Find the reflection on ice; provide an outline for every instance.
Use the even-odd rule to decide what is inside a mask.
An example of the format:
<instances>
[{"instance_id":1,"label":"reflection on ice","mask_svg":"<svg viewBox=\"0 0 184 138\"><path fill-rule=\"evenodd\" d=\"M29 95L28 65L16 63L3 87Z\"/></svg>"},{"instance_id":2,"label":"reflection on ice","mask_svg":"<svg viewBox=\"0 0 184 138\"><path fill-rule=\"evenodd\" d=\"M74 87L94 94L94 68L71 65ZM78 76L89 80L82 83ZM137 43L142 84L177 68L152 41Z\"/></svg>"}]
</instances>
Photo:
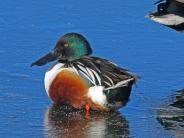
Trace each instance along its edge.
<instances>
[{"instance_id":1,"label":"reflection on ice","mask_svg":"<svg viewBox=\"0 0 184 138\"><path fill-rule=\"evenodd\" d=\"M75 138L92 137L97 136L102 138L109 137L130 137L129 134L129 128L127 120L119 113L115 112L108 113L92 112L91 111L91 116L87 118L85 116L85 112L83 111L75 110L70 107L65 105L61 106L59 106L53 105L53 106L49 108L45 114L44 124L45 128L45 136L48 137L77 137Z\"/></svg>"},{"instance_id":2,"label":"reflection on ice","mask_svg":"<svg viewBox=\"0 0 184 138\"><path fill-rule=\"evenodd\" d=\"M157 118L160 124L167 130L169 130L173 132L178 136L180 137L184 137L184 90L180 90L182 91L179 91L179 95L176 96L174 101L164 108L163 108L158 111L158 115Z\"/></svg>"}]
</instances>

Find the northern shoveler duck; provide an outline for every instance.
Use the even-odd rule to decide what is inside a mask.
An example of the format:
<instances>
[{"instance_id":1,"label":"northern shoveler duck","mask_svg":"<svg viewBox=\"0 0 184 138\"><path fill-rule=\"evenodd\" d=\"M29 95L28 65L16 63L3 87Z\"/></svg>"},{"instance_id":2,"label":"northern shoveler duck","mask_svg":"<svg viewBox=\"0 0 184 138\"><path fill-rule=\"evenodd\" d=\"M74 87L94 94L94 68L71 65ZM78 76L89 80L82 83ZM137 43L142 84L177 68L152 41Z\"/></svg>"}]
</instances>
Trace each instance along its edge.
<instances>
[{"instance_id":1,"label":"northern shoveler duck","mask_svg":"<svg viewBox=\"0 0 184 138\"><path fill-rule=\"evenodd\" d=\"M184 0L159 0L159 1L154 4L157 4L157 12L153 13L149 13L149 15L147 17L154 21L169 27L178 31L184 32Z\"/></svg>"},{"instance_id":2,"label":"northern shoveler duck","mask_svg":"<svg viewBox=\"0 0 184 138\"><path fill-rule=\"evenodd\" d=\"M130 73L125 69L119 67L110 61L97 57L89 56L93 53L89 43L84 36L76 33L68 33L59 39L54 49L49 53L32 64L31 66L35 65L40 66L44 65L49 62L56 60L58 62L48 70L45 75L45 88L48 95L54 103L61 104L67 104L72 106L77 109L84 108L88 111L91 109L96 110L104 111L108 111L120 108L128 102L131 91L132 85L137 81L137 77Z\"/></svg>"}]
</instances>

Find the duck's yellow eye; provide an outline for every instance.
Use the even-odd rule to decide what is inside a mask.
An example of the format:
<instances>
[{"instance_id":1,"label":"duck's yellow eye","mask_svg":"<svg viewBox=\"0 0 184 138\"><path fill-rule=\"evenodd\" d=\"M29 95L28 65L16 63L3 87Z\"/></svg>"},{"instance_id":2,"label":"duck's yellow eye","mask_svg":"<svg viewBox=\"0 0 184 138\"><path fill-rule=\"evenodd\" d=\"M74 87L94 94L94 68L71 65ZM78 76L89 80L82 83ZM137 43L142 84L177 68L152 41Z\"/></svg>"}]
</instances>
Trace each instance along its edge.
<instances>
[{"instance_id":1,"label":"duck's yellow eye","mask_svg":"<svg viewBox=\"0 0 184 138\"><path fill-rule=\"evenodd\" d=\"M69 45L70 44L66 43L65 42L64 47L68 47Z\"/></svg>"}]
</instances>

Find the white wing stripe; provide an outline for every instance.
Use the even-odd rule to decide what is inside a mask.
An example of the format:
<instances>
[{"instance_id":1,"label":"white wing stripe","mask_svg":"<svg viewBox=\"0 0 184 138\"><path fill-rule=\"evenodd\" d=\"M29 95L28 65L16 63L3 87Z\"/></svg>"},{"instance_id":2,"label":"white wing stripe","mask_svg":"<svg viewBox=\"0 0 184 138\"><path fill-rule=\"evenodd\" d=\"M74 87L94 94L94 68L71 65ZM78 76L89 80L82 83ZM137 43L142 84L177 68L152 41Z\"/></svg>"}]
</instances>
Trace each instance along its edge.
<instances>
[{"instance_id":1,"label":"white wing stripe","mask_svg":"<svg viewBox=\"0 0 184 138\"><path fill-rule=\"evenodd\" d=\"M79 72L84 75L89 81L95 85L92 79L82 71Z\"/></svg>"},{"instance_id":2,"label":"white wing stripe","mask_svg":"<svg viewBox=\"0 0 184 138\"><path fill-rule=\"evenodd\" d=\"M105 81L103 82L106 83L109 87L112 86L111 84Z\"/></svg>"},{"instance_id":3,"label":"white wing stripe","mask_svg":"<svg viewBox=\"0 0 184 138\"><path fill-rule=\"evenodd\" d=\"M127 83L132 80L134 80L134 78L130 78L130 79L122 81L111 87L109 87L103 90L107 90L116 88L124 86L127 86Z\"/></svg>"},{"instance_id":4,"label":"white wing stripe","mask_svg":"<svg viewBox=\"0 0 184 138\"><path fill-rule=\"evenodd\" d=\"M109 77L106 75L103 76L105 77L110 81L112 85L114 85L113 80Z\"/></svg>"},{"instance_id":5,"label":"white wing stripe","mask_svg":"<svg viewBox=\"0 0 184 138\"><path fill-rule=\"evenodd\" d=\"M80 63L76 66L80 69L80 72L86 77L95 85L96 85L95 77L96 75L96 77L99 82L99 84L101 84L100 77L99 78L98 74L95 74L97 73L92 70L92 69L82 66L83 64L79 62L77 63Z\"/></svg>"},{"instance_id":6,"label":"white wing stripe","mask_svg":"<svg viewBox=\"0 0 184 138\"><path fill-rule=\"evenodd\" d=\"M92 71L88 68L86 68L86 69L90 75L90 76L92 79L95 85L96 85L95 77L94 76Z\"/></svg>"},{"instance_id":7,"label":"white wing stripe","mask_svg":"<svg viewBox=\"0 0 184 138\"><path fill-rule=\"evenodd\" d=\"M80 62L76 62L79 64L83 66L85 65Z\"/></svg>"},{"instance_id":8,"label":"white wing stripe","mask_svg":"<svg viewBox=\"0 0 184 138\"><path fill-rule=\"evenodd\" d=\"M79 74L76 68L72 65L70 66L73 68L74 72L78 74L79 76Z\"/></svg>"},{"instance_id":9,"label":"white wing stripe","mask_svg":"<svg viewBox=\"0 0 184 138\"><path fill-rule=\"evenodd\" d=\"M86 74L88 75L86 76L90 76L90 75L86 69L87 68L85 68L80 65L76 65Z\"/></svg>"},{"instance_id":10,"label":"white wing stripe","mask_svg":"<svg viewBox=\"0 0 184 138\"><path fill-rule=\"evenodd\" d=\"M101 84L101 79L99 75L98 76L98 72L97 74L93 69L91 69L97 79L99 83L100 86Z\"/></svg>"}]
</instances>

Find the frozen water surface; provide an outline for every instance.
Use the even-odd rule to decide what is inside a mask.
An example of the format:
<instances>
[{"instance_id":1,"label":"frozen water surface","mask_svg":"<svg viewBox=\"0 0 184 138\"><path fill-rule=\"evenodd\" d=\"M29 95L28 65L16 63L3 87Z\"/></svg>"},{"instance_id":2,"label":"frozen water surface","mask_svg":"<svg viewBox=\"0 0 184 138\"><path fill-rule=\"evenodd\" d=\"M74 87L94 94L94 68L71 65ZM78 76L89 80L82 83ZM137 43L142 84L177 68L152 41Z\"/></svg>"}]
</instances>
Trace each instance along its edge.
<instances>
[{"instance_id":1,"label":"frozen water surface","mask_svg":"<svg viewBox=\"0 0 184 138\"><path fill-rule=\"evenodd\" d=\"M126 0L107 1L103 0L93 1L58 0L52 1L26 1L22 0L12 1L8 0L4 1L1 0L0 9L0 104L0 136L9 138L13 137L91 137L95 136L108 137L116 137L155 138L182 137L183 123L182 117L178 120L168 120L177 127L171 129L165 126L163 119L166 123L169 118L162 118L170 109L177 108L168 106L174 102L171 97L175 98L176 91L184 88L184 53L184 35L180 33L144 18L147 13L154 10L153 0L151 1L144 0L140 1ZM37 67L31 68L30 64L38 58L53 48L56 41L59 37L68 32L76 32L81 33L87 37L91 44L94 51L94 55L109 59L121 66L127 68L132 72L142 77L132 91L131 99L126 107L120 109L118 113L105 114L93 113L90 119L86 119L84 114L78 111L69 113L59 107L54 107L46 94L43 85L43 80L44 74L49 66Z\"/></svg>"}]
</instances>

